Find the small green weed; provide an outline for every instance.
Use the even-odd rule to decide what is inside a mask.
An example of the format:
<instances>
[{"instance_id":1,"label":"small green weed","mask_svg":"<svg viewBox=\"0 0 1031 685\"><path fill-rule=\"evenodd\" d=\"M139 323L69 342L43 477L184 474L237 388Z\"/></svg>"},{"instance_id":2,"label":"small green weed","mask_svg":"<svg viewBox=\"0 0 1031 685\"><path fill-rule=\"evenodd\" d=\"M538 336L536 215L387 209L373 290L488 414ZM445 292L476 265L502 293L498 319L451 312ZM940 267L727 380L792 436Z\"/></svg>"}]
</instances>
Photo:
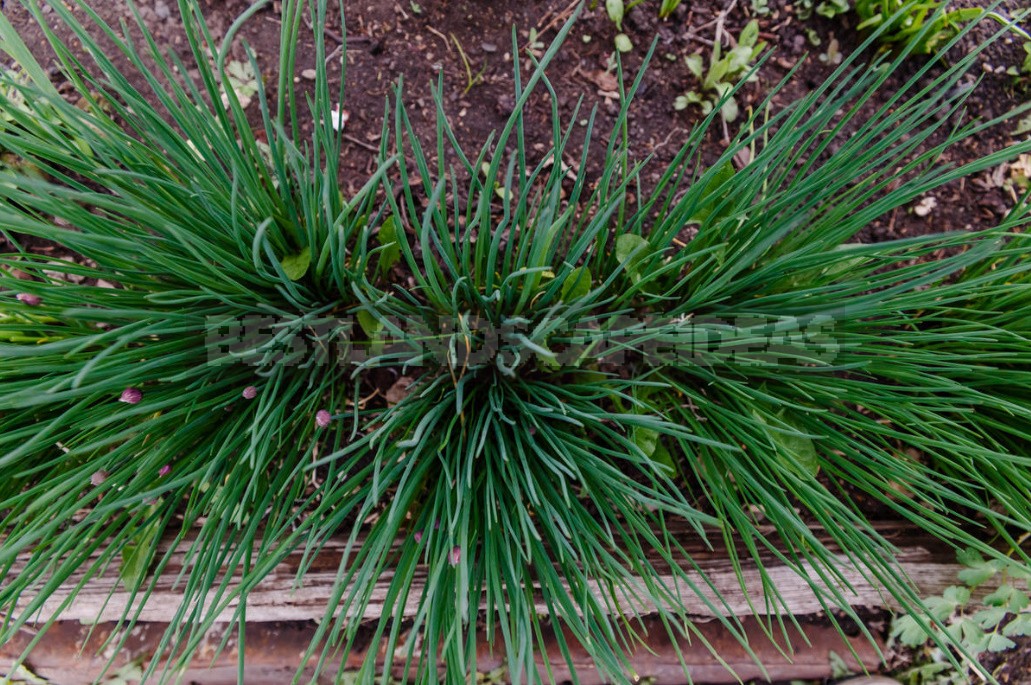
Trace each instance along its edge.
<instances>
[{"instance_id":1,"label":"small green weed","mask_svg":"<svg viewBox=\"0 0 1031 685\"><path fill-rule=\"evenodd\" d=\"M891 638L906 647L924 648L925 661L904 672L900 678L909 685L959 685L970 682L971 670L960 659L947 659L945 649L958 651L961 656L974 658L985 652L1002 652L1015 648L1016 644L1012 638L1031 635L1031 599L1028 592L1031 573L1026 566L1006 562L999 558L985 559L978 551L968 548L958 554L957 559L966 567L956 575L960 584L946 588L942 594L924 599L927 616L908 614L896 617L891 632ZM980 602L972 601L974 591L992 581L998 581L998 586Z\"/></svg>"},{"instance_id":2,"label":"small green weed","mask_svg":"<svg viewBox=\"0 0 1031 685\"><path fill-rule=\"evenodd\" d=\"M849 0L798 0L794 5L796 17L801 20L808 20L815 14L827 18L833 18L848 13L852 8Z\"/></svg>"},{"instance_id":3,"label":"small green weed","mask_svg":"<svg viewBox=\"0 0 1031 685\"><path fill-rule=\"evenodd\" d=\"M700 106L704 115L719 105L722 118L730 123L739 117L739 106L732 94L744 79L754 79L753 69L755 60L767 44L759 40L758 21L752 20L742 30L736 46L726 51L719 42L715 43L706 69L702 54L695 53L684 58L688 68L701 82L698 90L690 90L675 99L674 108L681 111L692 105Z\"/></svg>"},{"instance_id":4,"label":"small green weed","mask_svg":"<svg viewBox=\"0 0 1031 685\"><path fill-rule=\"evenodd\" d=\"M877 41L883 45L900 49L907 47L915 54L931 54L958 34L966 23L983 18L990 18L1004 25L1010 25L1013 31L1027 38L1031 39L1024 31L1014 25L1009 24L1009 20L998 13L978 7L947 9L945 0L856 0L855 10L860 22L857 29L877 32Z\"/></svg>"},{"instance_id":5,"label":"small green weed","mask_svg":"<svg viewBox=\"0 0 1031 685\"><path fill-rule=\"evenodd\" d=\"M1020 66L1014 65L1010 66L1007 70L1007 73L1012 76L1019 77L1031 77L1031 40L1023 42L1023 49L1025 52L1025 56Z\"/></svg>"}]
</instances>

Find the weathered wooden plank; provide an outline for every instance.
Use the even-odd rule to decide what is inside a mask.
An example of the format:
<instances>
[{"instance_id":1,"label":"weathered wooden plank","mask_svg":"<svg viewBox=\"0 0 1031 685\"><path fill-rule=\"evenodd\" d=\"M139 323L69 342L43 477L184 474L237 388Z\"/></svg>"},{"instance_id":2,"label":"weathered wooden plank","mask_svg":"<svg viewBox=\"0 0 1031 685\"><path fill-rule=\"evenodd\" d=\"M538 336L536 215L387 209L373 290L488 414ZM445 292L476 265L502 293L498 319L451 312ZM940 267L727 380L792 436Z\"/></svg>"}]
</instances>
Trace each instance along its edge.
<instances>
[{"instance_id":1,"label":"weathered wooden plank","mask_svg":"<svg viewBox=\"0 0 1031 685\"><path fill-rule=\"evenodd\" d=\"M783 602L780 611L802 617L809 645L791 628L788 637L797 650L793 654L781 637L774 643L761 631L759 619L750 617L752 610L769 611L762 595L758 569L746 562L743 589L725 551L710 549L687 528L675 534L700 571L692 577L700 581L702 572L727 601L729 612L742 616L752 646L774 680L822 678L830 675L830 652L846 658L855 668L876 668L879 657L876 646L859 637L844 639L821 617L823 608L806 581L770 554L763 558L765 574L778 586ZM116 666L138 658L153 658L160 637L182 603L177 577L189 574L186 541L173 550L171 560L143 609L125 649L114 655L101 646L116 624L84 625L80 622L115 621L123 615L131 598L119 582L114 565L82 587L59 617L55 633L41 642L27 661L34 671L66 685L90 682L112 655ZM301 552L292 554L249 593L247 610L248 640L245 656L248 683L282 682L302 664L300 658L314 636L315 620L323 618L346 543L342 540L331 540L315 559L299 585L296 575L302 561ZM949 549L910 526L891 522L876 525L878 532L896 546L899 571L908 575L921 595L937 594L956 582L957 566ZM756 664L713 616L712 608L692 591L681 587L686 608L717 652L744 680L762 676ZM639 675L654 677L656 683L683 683L674 646L652 618L645 643L631 655L631 662ZM230 639L229 648L212 663L212 655L236 609L233 605L219 615L219 621L186 678L195 682L213 685L236 682L236 644ZM840 571L853 590L846 593L852 606L875 611L893 607L889 596L842 555ZM695 683L738 682L700 641L679 644ZM81 570L48 599L35 619L48 620L84 576ZM372 603L358 620L376 619L385 612L385 590L391 576L386 574L378 582ZM573 644L573 658L581 683L600 682L584 649ZM9 644L0 647L0 670L23 650L32 636L31 625ZM545 650L539 658L542 670L545 658L560 683L568 668L557 650ZM330 664L327 683L335 672L356 667L366 655L358 650ZM484 651L480 656L480 670L486 672L503 665L499 655ZM651 607L629 603L622 608L646 615ZM410 596L417 597L426 574L420 573ZM403 611L415 611L415 599Z\"/></svg>"},{"instance_id":2,"label":"weathered wooden plank","mask_svg":"<svg viewBox=\"0 0 1031 685\"><path fill-rule=\"evenodd\" d=\"M763 570L781 592L782 606L770 607L763 596L759 570L747 563L743 566L743 586L726 554L708 548L691 533L680 540L700 571L689 574L696 587L706 588L706 601L683 582L669 575L659 577L680 593L689 614L701 617L713 616L714 591L709 590L702 573L727 602L726 608L720 606L721 612L747 616L755 608L765 613L776 612L802 615L820 612L824 607L808 584L793 570L770 555ZM327 598L335 582L346 542L334 539L325 546L299 584L296 576L302 553L295 552L249 592L247 606L247 622L314 620L324 618ZM922 595L936 594L956 582L957 565L935 540L925 538L912 528L896 524L879 525L881 534L892 540L898 549L896 560L901 571L910 577ZM111 565L103 575L93 578L81 588L60 615L60 620L95 621L116 621L124 615L132 598L119 580L116 565ZM181 605L181 588L188 574L186 544L181 542L140 614L139 621L170 622ZM844 583L838 587L854 607L892 607L892 603L880 586L842 555L837 556ZM57 591L51 594L34 620L45 621L55 616L85 575L79 570ZM388 572L380 578L370 603L358 620L374 619L384 614L387 588L392 577ZM414 614L425 574L418 573L404 613ZM654 608L627 599L622 609L647 614ZM230 623L235 612L235 603L221 612L217 620ZM19 603L22 610L32 598L28 593ZM547 608L541 603L539 611L546 614Z\"/></svg>"}]
</instances>

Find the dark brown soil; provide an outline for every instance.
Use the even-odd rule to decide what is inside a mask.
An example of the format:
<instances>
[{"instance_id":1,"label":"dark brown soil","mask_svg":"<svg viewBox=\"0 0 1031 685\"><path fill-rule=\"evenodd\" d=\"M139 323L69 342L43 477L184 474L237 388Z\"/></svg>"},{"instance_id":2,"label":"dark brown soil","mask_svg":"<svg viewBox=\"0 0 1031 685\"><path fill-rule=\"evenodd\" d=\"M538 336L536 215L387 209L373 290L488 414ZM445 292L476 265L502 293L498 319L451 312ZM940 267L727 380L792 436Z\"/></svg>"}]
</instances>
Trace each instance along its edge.
<instances>
[{"instance_id":1,"label":"dark brown soil","mask_svg":"<svg viewBox=\"0 0 1031 685\"><path fill-rule=\"evenodd\" d=\"M344 3L347 16L347 125L344 178L348 191L358 190L374 167L385 103L400 79L405 83L405 100L416 129L426 141L433 141L434 109L429 86L443 74L445 108L462 144L473 151L504 124L513 106L512 32L514 27L524 74L532 68L526 53L540 51L579 4L568 0L518 1L513 0L425 2L363 0ZM636 74L652 39L657 48L630 114L631 151L639 158L654 154L654 163L643 173L645 186L656 179L702 116L697 108L675 111L674 98L696 85L682 58L697 51L707 58L718 22L734 37L751 16L750 3L683 2L670 19L660 21L651 1L628 12L623 29L636 46L623 60L628 75ZM860 42L852 16L798 20L790 4L770 0L771 13L759 19L763 38L775 51L740 97L742 109L759 101L800 62L800 68L774 101L789 102L823 81L834 67L819 58L833 39L847 56ZM585 10L549 71L563 119L570 120L581 97L580 121L596 106L599 116L591 169L597 169L618 104L609 63L617 30L601 8ZM1013 205L1014 197L1000 186L1006 169L945 187L936 193L936 207L924 217L904 208L878 220L861 237L868 241L992 225ZM984 75L963 121L994 118L1029 97L1028 83L997 72L1020 63L1024 54L1018 40L1005 37L979 57ZM268 88L275 87L278 51L279 1L252 18L238 35L259 55ZM168 0L142 0L138 11L159 43L188 58L175 3ZM948 162L959 164L1014 143L1012 122L969 140L949 154ZM550 102L543 96L533 99L526 117L529 144L542 153L551 136ZM250 3L245 0L201 0L214 36L220 36ZM30 46L42 46L44 36L16 4L8 1L5 11ZM314 47L309 37L298 44L297 87L302 91L307 83L301 72L314 66ZM102 19L114 25L130 16L124 0L95 3ZM884 89L881 101L922 65L922 58L912 58ZM710 131L706 157L716 158L732 129ZM995 31L993 23L980 28L958 51L974 48L977 39ZM329 51L340 45L340 31L327 29ZM807 29L822 38L820 47L809 45ZM235 57L245 58L243 42L237 41ZM1010 0L1003 7L1018 10L1021 0ZM328 26L339 29L339 21L333 16ZM531 45L530 32L535 31L538 43ZM330 74L340 76L334 62ZM311 130L310 118L301 127Z\"/></svg>"},{"instance_id":2,"label":"dark brown soil","mask_svg":"<svg viewBox=\"0 0 1031 685\"><path fill-rule=\"evenodd\" d=\"M995 677L999 683L1006 685L1021 685L1031 681L1031 638L1015 638L1018 646L1006 652L987 654L982 657L982 663Z\"/></svg>"}]
</instances>

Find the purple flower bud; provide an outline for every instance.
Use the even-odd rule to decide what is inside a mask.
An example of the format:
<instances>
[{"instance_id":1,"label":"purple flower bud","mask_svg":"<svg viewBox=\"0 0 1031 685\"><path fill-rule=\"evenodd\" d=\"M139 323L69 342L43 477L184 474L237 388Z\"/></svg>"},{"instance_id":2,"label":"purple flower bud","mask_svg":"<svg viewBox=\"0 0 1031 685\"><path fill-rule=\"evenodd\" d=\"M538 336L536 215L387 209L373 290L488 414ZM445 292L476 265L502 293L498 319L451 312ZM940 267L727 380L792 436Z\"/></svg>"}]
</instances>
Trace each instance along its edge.
<instances>
[{"instance_id":1,"label":"purple flower bud","mask_svg":"<svg viewBox=\"0 0 1031 685\"><path fill-rule=\"evenodd\" d=\"M139 403L142 399L142 391L133 387L129 387L124 390L118 401L134 405Z\"/></svg>"},{"instance_id":2,"label":"purple flower bud","mask_svg":"<svg viewBox=\"0 0 1031 685\"><path fill-rule=\"evenodd\" d=\"M242 391L242 395L244 399L250 400L255 398L257 394L257 388L254 386L248 386Z\"/></svg>"},{"instance_id":3,"label":"purple flower bud","mask_svg":"<svg viewBox=\"0 0 1031 685\"><path fill-rule=\"evenodd\" d=\"M159 469L158 474L159 477L163 477L169 474L171 470L171 467L168 463Z\"/></svg>"},{"instance_id":4,"label":"purple flower bud","mask_svg":"<svg viewBox=\"0 0 1031 685\"><path fill-rule=\"evenodd\" d=\"M27 293L20 293L16 295L16 299L21 302L27 305L32 306L38 306L42 301L40 297L36 295Z\"/></svg>"},{"instance_id":5,"label":"purple flower bud","mask_svg":"<svg viewBox=\"0 0 1031 685\"><path fill-rule=\"evenodd\" d=\"M456 566L460 563L461 555L461 548L455 545L449 553L449 561L452 566Z\"/></svg>"},{"instance_id":6,"label":"purple flower bud","mask_svg":"<svg viewBox=\"0 0 1031 685\"><path fill-rule=\"evenodd\" d=\"M413 536L416 543L421 543L423 536L423 535L422 531L416 531Z\"/></svg>"},{"instance_id":7,"label":"purple flower bud","mask_svg":"<svg viewBox=\"0 0 1031 685\"><path fill-rule=\"evenodd\" d=\"M91 485L95 486L99 486L104 483L108 476L108 473L102 469L97 471L91 475L90 480Z\"/></svg>"},{"instance_id":8,"label":"purple flower bud","mask_svg":"<svg viewBox=\"0 0 1031 685\"><path fill-rule=\"evenodd\" d=\"M315 421L317 426L321 428L325 428L329 426L331 422L332 418L331 414L327 410L323 409L316 413Z\"/></svg>"}]
</instances>

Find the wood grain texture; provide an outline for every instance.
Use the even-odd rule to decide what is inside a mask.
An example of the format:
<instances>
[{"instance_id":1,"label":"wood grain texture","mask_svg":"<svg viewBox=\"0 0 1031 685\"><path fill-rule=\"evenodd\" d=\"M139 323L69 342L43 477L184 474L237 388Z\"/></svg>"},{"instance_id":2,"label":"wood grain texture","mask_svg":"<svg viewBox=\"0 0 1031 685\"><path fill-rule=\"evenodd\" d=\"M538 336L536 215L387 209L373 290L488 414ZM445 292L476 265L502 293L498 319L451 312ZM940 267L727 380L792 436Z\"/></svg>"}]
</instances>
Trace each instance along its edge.
<instances>
[{"instance_id":1,"label":"wood grain texture","mask_svg":"<svg viewBox=\"0 0 1031 685\"><path fill-rule=\"evenodd\" d=\"M781 592L781 606L768 605L763 595L759 570L751 563L744 564L741 584L725 551L711 550L691 533L682 530L681 543L700 571L689 574L696 587L706 588L704 601L691 587L669 575L659 577L680 592L689 615L712 617L716 589L728 603L718 611L738 615L779 613L801 615L822 612L823 606L805 578L770 555L764 562L764 572ZM316 558L300 583L296 576L302 558L299 551L291 555L249 592L246 613L248 622L320 620L326 613L326 602L334 585L346 541L332 539ZM91 622L120 620L132 599L118 579L117 565L113 564L78 590L63 611L59 611L84 576L79 571L50 596L33 620L46 621L58 614L60 619ZM879 524L879 532L896 546L898 570L910 577L921 596L936 594L956 582L956 575L960 568L940 543L900 524ZM171 560L139 614L140 622L169 622L180 608L181 587L190 573L186 567L188 541L176 548ZM851 606L873 608L894 606L880 585L843 555L837 555L841 577L835 582ZM375 619L389 609L383 604L392 575L388 572L379 579L370 603L358 620ZM426 570L417 574L404 614L415 613ZM653 608L624 597L623 610L647 614ZM218 621L231 621L236 608L235 603L220 613ZM26 607L33 596L23 597L18 609ZM816 579L818 574L806 572L809 579ZM541 603L537 609L546 614L546 607Z\"/></svg>"}]
</instances>

